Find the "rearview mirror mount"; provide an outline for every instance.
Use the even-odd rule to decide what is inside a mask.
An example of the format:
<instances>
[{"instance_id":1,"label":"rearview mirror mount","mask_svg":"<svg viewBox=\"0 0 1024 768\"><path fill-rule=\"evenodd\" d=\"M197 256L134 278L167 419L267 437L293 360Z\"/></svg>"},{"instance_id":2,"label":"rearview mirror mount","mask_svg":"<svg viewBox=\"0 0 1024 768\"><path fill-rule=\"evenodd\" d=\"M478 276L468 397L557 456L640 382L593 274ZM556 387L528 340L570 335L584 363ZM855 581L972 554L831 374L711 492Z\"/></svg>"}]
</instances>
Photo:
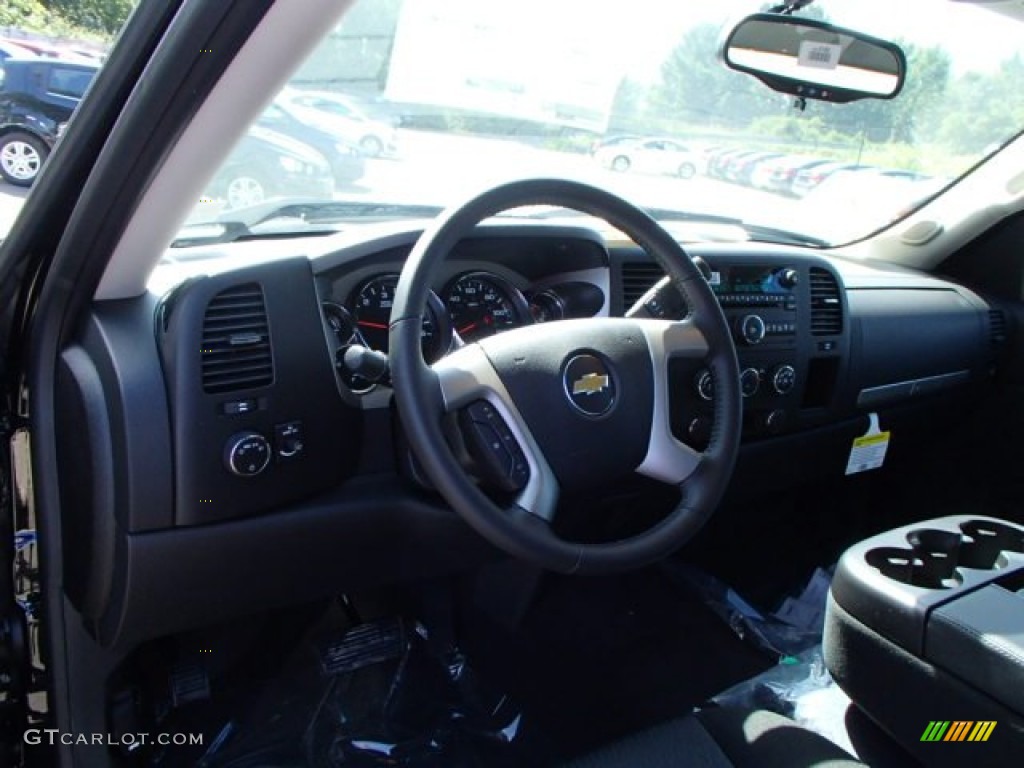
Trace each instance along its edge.
<instances>
[{"instance_id":1,"label":"rearview mirror mount","mask_svg":"<svg viewBox=\"0 0 1024 768\"><path fill-rule=\"evenodd\" d=\"M892 99L902 90L906 74L906 56L896 44L813 19L772 13L758 13L743 19L727 36L721 52L723 60L731 69L753 75L774 90L799 98L843 103L866 98Z\"/></svg>"}]
</instances>

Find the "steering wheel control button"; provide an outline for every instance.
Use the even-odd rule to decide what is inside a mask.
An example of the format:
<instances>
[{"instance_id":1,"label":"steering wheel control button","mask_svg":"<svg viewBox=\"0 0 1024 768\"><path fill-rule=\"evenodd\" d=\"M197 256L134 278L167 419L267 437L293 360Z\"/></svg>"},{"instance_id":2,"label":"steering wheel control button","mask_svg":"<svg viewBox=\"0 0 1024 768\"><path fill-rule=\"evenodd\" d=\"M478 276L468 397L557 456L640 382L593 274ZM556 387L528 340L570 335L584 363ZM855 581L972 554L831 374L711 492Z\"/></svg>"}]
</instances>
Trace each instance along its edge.
<instances>
[{"instance_id":1,"label":"steering wheel control button","mask_svg":"<svg viewBox=\"0 0 1024 768\"><path fill-rule=\"evenodd\" d=\"M269 442L261 433L251 431L237 433L228 438L224 451L224 460L226 468L234 475L245 478L257 476L267 468L271 458L271 447Z\"/></svg>"},{"instance_id":2,"label":"steering wheel control button","mask_svg":"<svg viewBox=\"0 0 1024 768\"><path fill-rule=\"evenodd\" d=\"M765 323L762 317L754 314L744 316L740 321L739 328L739 334L742 341L751 346L759 344L764 340L767 331Z\"/></svg>"},{"instance_id":3,"label":"steering wheel control button","mask_svg":"<svg viewBox=\"0 0 1024 768\"><path fill-rule=\"evenodd\" d=\"M504 419L490 403L479 399L460 412L459 419L468 452L475 463L477 471L485 482L505 492L515 492L522 489L529 479L529 466L521 447Z\"/></svg>"},{"instance_id":4,"label":"steering wheel control button","mask_svg":"<svg viewBox=\"0 0 1024 768\"><path fill-rule=\"evenodd\" d=\"M700 397L704 400L709 402L713 400L714 396L714 381L710 370L704 369L698 373L695 382L696 389Z\"/></svg>"},{"instance_id":5,"label":"steering wheel control button","mask_svg":"<svg viewBox=\"0 0 1024 768\"><path fill-rule=\"evenodd\" d=\"M772 374L772 384L773 388L777 394L782 395L789 394L794 388L796 380L796 372L793 366L786 364L777 367Z\"/></svg>"},{"instance_id":6,"label":"steering wheel control button","mask_svg":"<svg viewBox=\"0 0 1024 768\"><path fill-rule=\"evenodd\" d=\"M743 398L748 398L753 396L758 392L760 385L760 374L755 368L746 368L741 372L740 379L741 390Z\"/></svg>"},{"instance_id":7,"label":"steering wheel control button","mask_svg":"<svg viewBox=\"0 0 1024 768\"><path fill-rule=\"evenodd\" d=\"M615 382L610 370L603 360L592 354L580 354L571 358L565 367L563 374L563 385L565 393L571 405L582 414L594 418L602 417L611 410L616 401L616 391Z\"/></svg>"},{"instance_id":8,"label":"steering wheel control button","mask_svg":"<svg viewBox=\"0 0 1024 768\"><path fill-rule=\"evenodd\" d=\"M275 435L275 455L279 461L288 461L301 457L305 447L304 443L302 423L297 421L276 425L274 429Z\"/></svg>"}]
</instances>

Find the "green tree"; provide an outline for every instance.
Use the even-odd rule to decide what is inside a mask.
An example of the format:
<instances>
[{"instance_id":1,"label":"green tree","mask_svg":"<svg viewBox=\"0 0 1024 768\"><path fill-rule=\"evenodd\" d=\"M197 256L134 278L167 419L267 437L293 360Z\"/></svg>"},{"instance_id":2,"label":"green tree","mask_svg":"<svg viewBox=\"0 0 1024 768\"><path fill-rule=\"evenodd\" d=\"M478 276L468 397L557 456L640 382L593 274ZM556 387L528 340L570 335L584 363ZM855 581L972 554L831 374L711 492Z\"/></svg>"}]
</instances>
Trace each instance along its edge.
<instances>
[{"instance_id":1,"label":"green tree","mask_svg":"<svg viewBox=\"0 0 1024 768\"><path fill-rule=\"evenodd\" d=\"M962 154L979 154L987 151L1019 131L1024 121L1024 95L1018 86L1024 76L1024 58L1018 53L1001 64L997 71L990 73L969 72L951 82L947 99L948 107L938 127L938 139L953 151Z\"/></svg>"},{"instance_id":2,"label":"green tree","mask_svg":"<svg viewBox=\"0 0 1024 768\"><path fill-rule=\"evenodd\" d=\"M949 54L940 47L923 47L905 43L901 45L907 57L907 71L906 82L901 93L890 103L894 105L891 137L894 141L911 142L919 140L918 131L925 134L934 123L937 109L943 105L950 78L951 62Z\"/></svg>"},{"instance_id":3,"label":"green tree","mask_svg":"<svg viewBox=\"0 0 1024 768\"><path fill-rule=\"evenodd\" d=\"M627 77L619 83L611 108L608 129L608 133L623 133L644 132L645 128L647 106L649 95L649 89L647 85Z\"/></svg>"},{"instance_id":4,"label":"green tree","mask_svg":"<svg viewBox=\"0 0 1024 768\"><path fill-rule=\"evenodd\" d=\"M112 36L118 32L138 0L47 0L47 5L70 22L83 28Z\"/></svg>"},{"instance_id":5,"label":"green tree","mask_svg":"<svg viewBox=\"0 0 1024 768\"><path fill-rule=\"evenodd\" d=\"M721 42L718 26L711 24L704 24L691 28L673 49L661 68L661 76L651 95L652 110L663 117L681 121L708 123L717 123L724 125L748 124L750 120L767 112L780 112L784 101L752 77L729 69L720 59L719 52Z\"/></svg>"},{"instance_id":6,"label":"green tree","mask_svg":"<svg viewBox=\"0 0 1024 768\"><path fill-rule=\"evenodd\" d=\"M34 31L44 31L50 23L52 15L46 7L37 0L4 0L0 7L0 26L9 26Z\"/></svg>"}]
</instances>

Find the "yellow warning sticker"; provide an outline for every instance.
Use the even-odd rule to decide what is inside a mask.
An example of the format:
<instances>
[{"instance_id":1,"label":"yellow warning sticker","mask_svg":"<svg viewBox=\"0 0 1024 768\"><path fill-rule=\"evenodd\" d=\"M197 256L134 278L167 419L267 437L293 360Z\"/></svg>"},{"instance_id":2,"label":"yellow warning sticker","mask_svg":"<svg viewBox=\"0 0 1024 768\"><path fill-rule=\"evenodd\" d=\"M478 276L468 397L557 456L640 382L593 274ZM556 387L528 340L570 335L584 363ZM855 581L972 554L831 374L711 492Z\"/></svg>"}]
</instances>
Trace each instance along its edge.
<instances>
[{"instance_id":1,"label":"yellow warning sticker","mask_svg":"<svg viewBox=\"0 0 1024 768\"><path fill-rule=\"evenodd\" d=\"M870 414L871 421L870 426L866 434L853 440L850 454L846 470L846 476L880 468L883 466L891 435L890 431L880 431L876 414Z\"/></svg>"},{"instance_id":2,"label":"yellow warning sticker","mask_svg":"<svg viewBox=\"0 0 1024 768\"><path fill-rule=\"evenodd\" d=\"M878 445L881 444L888 443L891 433L887 431L878 434L863 436L855 439L853 443L853 448L860 448Z\"/></svg>"}]
</instances>

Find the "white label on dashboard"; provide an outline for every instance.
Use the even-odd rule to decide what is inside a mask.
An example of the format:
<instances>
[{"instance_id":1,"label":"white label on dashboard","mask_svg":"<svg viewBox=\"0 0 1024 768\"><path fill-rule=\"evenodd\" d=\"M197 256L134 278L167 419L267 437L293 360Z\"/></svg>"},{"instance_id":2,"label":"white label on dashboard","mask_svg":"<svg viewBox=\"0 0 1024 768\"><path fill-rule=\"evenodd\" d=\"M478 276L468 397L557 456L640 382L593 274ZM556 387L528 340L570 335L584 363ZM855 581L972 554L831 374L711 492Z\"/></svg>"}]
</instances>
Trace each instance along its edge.
<instances>
[{"instance_id":1,"label":"white label on dashboard","mask_svg":"<svg viewBox=\"0 0 1024 768\"><path fill-rule=\"evenodd\" d=\"M845 474L850 475L871 470L877 469L883 466L890 440L891 432L880 430L877 413L871 413L870 418L870 425L866 434L854 439Z\"/></svg>"}]
</instances>

